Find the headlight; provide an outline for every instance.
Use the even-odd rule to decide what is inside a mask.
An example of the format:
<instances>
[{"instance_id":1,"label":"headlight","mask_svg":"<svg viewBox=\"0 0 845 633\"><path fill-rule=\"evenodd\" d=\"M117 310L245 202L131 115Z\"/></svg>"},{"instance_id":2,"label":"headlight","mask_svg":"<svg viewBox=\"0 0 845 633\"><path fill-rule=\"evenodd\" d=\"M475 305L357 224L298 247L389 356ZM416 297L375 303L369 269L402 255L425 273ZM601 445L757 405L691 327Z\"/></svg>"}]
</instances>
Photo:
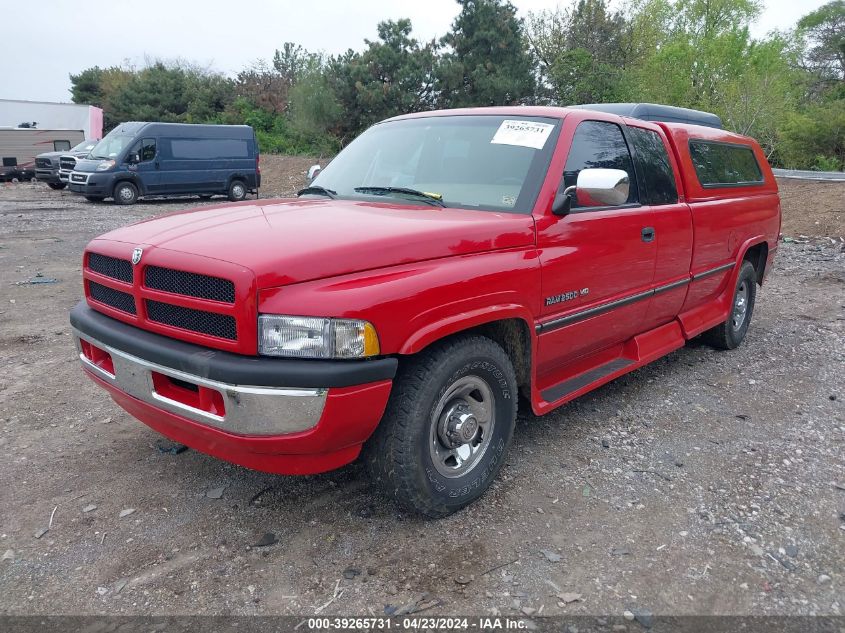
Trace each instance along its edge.
<instances>
[{"instance_id":1,"label":"headlight","mask_svg":"<svg viewBox=\"0 0 845 633\"><path fill-rule=\"evenodd\" d=\"M100 162L96 168L96 171L105 171L110 169L114 167L116 163L113 159Z\"/></svg>"},{"instance_id":2,"label":"headlight","mask_svg":"<svg viewBox=\"0 0 845 633\"><path fill-rule=\"evenodd\" d=\"M380 350L378 338L374 327L370 322L358 320L274 315L259 315L258 340L259 353L263 355L303 358L337 359L363 358L379 354Z\"/></svg>"}]
</instances>

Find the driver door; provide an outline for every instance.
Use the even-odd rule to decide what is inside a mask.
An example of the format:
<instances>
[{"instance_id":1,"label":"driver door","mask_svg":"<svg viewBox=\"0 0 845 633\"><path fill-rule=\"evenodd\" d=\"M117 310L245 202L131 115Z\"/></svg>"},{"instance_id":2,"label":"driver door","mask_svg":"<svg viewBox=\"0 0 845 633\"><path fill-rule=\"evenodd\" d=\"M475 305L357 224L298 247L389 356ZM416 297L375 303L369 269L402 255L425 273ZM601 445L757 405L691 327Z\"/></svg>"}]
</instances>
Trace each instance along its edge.
<instances>
[{"instance_id":1,"label":"driver door","mask_svg":"<svg viewBox=\"0 0 845 633\"><path fill-rule=\"evenodd\" d=\"M136 176L136 180L140 183L142 193L153 194L160 190L161 176L156 138L144 138L134 144L127 155L128 170ZM134 153L141 159L137 163L129 162Z\"/></svg>"},{"instance_id":2,"label":"driver door","mask_svg":"<svg viewBox=\"0 0 845 633\"><path fill-rule=\"evenodd\" d=\"M541 264L542 306L537 368L539 380L553 380L562 368L574 360L623 342L640 332L649 306L656 261L652 208L640 204L636 174L623 127L614 121L584 120L580 115L570 115L565 119L561 139L572 138L561 180L559 191L576 183L579 171L588 168L608 168L625 170L628 174L630 183L628 202L614 207L598 206L583 194L574 199L569 212L564 216L545 215L537 220L538 242Z\"/></svg>"}]
</instances>

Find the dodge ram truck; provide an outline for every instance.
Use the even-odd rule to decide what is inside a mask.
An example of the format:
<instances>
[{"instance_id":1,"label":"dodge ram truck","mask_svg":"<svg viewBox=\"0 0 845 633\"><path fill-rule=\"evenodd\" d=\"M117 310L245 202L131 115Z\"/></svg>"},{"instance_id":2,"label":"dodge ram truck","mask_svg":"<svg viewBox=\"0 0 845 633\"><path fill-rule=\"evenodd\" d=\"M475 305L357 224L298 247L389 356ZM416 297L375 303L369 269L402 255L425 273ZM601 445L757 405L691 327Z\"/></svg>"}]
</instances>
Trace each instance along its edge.
<instances>
[{"instance_id":1,"label":"dodge ram truck","mask_svg":"<svg viewBox=\"0 0 845 633\"><path fill-rule=\"evenodd\" d=\"M70 322L82 367L124 410L164 436L221 459L273 474L311 474L335 469L361 457L374 483L404 507L428 517L444 517L480 497L502 468L514 430L520 395L535 414L544 414L703 335L715 348L736 349L747 334L758 290L772 266L781 226L777 186L764 154L754 140L712 126L636 119L605 111L554 107L493 107L419 113L392 118L368 129L336 156L296 198L231 203L180 212L113 231L91 241L82 258L85 299L71 311Z\"/></svg>"}]
</instances>

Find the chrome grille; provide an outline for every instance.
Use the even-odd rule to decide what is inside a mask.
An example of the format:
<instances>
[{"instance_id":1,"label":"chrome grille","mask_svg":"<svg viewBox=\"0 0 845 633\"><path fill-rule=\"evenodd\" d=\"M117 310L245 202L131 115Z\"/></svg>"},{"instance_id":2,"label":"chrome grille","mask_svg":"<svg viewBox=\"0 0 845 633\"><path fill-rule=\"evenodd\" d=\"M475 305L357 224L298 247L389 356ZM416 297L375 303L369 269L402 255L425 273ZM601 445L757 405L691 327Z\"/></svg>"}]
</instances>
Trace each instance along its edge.
<instances>
[{"instance_id":1,"label":"chrome grille","mask_svg":"<svg viewBox=\"0 0 845 633\"><path fill-rule=\"evenodd\" d=\"M71 156L62 156L60 159L60 166L62 169L73 170L75 167L77 162L75 158Z\"/></svg>"},{"instance_id":2,"label":"chrome grille","mask_svg":"<svg viewBox=\"0 0 845 633\"><path fill-rule=\"evenodd\" d=\"M36 167L41 168L52 168L53 166L51 159L47 158L36 158L35 161Z\"/></svg>"}]
</instances>

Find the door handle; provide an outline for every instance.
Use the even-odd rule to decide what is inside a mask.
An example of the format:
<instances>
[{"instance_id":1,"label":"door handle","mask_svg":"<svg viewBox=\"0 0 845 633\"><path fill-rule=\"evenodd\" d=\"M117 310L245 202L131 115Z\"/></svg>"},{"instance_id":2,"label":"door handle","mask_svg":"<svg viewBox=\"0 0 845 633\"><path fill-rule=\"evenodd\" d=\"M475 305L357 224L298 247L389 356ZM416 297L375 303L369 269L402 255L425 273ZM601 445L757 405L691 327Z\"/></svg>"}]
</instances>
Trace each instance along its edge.
<instances>
[{"instance_id":1,"label":"door handle","mask_svg":"<svg viewBox=\"0 0 845 633\"><path fill-rule=\"evenodd\" d=\"M641 232L641 237L643 242L652 242L655 238L655 229L652 227L644 227Z\"/></svg>"}]
</instances>

